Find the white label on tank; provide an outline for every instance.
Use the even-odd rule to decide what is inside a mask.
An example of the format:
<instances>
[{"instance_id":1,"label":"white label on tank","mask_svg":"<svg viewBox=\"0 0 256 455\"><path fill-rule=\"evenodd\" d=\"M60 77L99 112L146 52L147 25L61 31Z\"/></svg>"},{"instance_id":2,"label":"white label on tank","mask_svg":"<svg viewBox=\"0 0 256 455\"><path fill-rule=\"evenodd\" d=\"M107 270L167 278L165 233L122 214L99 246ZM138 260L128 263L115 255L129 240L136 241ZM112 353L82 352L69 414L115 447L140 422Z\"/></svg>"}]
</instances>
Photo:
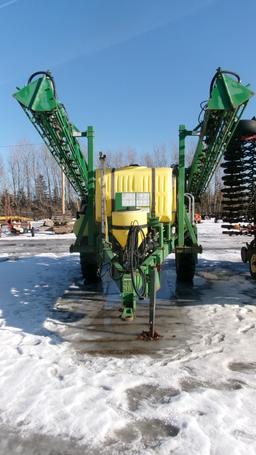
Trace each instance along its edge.
<instances>
[{"instance_id":1,"label":"white label on tank","mask_svg":"<svg viewBox=\"0 0 256 455\"><path fill-rule=\"evenodd\" d=\"M134 207L136 206L135 193L129 192L125 192L127 193L122 193L122 206L125 207Z\"/></svg>"},{"instance_id":2,"label":"white label on tank","mask_svg":"<svg viewBox=\"0 0 256 455\"><path fill-rule=\"evenodd\" d=\"M137 193L136 194L136 207L149 207L150 205L150 193L146 192L139 192Z\"/></svg>"}]
</instances>

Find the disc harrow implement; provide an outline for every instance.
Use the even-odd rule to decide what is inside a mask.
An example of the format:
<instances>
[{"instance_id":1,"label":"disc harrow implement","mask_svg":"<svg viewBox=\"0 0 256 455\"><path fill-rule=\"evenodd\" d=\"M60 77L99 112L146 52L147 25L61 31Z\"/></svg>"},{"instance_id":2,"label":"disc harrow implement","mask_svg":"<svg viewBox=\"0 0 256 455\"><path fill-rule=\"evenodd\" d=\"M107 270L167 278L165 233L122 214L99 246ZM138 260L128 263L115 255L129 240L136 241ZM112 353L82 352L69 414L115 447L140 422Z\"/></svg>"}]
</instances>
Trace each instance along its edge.
<instances>
[{"instance_id":1,"label":"disc harrow implement","mask_svg":"<svg viewBox=\"0 0 256 455\"><path fill-rule=\"evenodd\" d=\"M224 186L222 190L223 196L223 221L231 223L243 222L256 223L256 120L241 120L238 125L235 135L224 154L224 161L221 166L224 170L223 180Z\"/></svg>"}]
</instances>

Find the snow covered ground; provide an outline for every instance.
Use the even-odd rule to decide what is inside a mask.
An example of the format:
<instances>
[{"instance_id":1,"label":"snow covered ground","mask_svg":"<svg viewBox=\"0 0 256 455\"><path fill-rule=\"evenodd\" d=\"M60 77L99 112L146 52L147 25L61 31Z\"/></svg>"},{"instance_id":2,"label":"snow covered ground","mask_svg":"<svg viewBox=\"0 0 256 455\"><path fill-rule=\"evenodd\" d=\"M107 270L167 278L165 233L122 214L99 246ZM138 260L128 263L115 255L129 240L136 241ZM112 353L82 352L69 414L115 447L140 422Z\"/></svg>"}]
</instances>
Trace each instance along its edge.
<instances>
[{"instance_id":1,"label":"snow covered ground","mask_svg":"<svg viewBox=\"0 0 256 455\"><path fill-rule=\"evenodd\" d=\"M65 234L56 234L52 231L37 231L35 232L35 236L33 238L30 232L18 235L14 235L9 232L10 231L4 231L6 232L2 232L2 236L0 239L0 243L1 241L10 242L21 242L25 240L38 241L44 239L42 240L53 239L60 239L60 235L62 239L75 239L75 235L73 233Z\"/></svg>"},{"instance_id":2,"label":"snow covered ground","mask_svg":"<svg viewBox=\"0 0 256 455\"><path fill-rule=\"evenodd\" d=\"M94 326L100 322L105 328L105 337L110 336L111 320L103 315L92 320L83 299L78 255L42 253L34 256L27 256L27 251L0 264L0 454L100 454L104 448L106 454L255 455L256 451L255 408L256 392L256 283L251 280L247 266L240 262L240 247L246 239L238 237L226 237L221 234L221 225L206 221L199 225L200 240L205 249L199 261L193 289L176 287L172 256L163 268L162 288L159 292L159 327L161 315L166 314L168 324L160 342L144 342L136 339L139 318L129 324L118 321L118 333L112 335L111 343L121 344L118 338L129 330L128 343L138 348L124 350L123 356L119 353L87 349L88 340L103 345ZM117 301L117 296L101 296L98 292L94 308L109 307L112 300ZM62 295L70 295L72 291L82 299L75 301L60 299ZM93 308L93 302L88 302L88 308ZM10 240L0 239L0 249L2 243Z\"/></svg>"}]
</instances>

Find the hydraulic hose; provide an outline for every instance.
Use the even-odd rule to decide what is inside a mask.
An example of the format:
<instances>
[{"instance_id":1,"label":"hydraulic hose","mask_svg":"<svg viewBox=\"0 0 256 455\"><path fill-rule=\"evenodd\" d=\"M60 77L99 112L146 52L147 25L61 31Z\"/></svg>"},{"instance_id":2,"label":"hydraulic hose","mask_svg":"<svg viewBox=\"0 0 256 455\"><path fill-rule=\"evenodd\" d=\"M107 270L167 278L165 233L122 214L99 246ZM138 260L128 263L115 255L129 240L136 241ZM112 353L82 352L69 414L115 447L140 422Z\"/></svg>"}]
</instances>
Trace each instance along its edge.
<instances>
[{"instance_id":1,"label":"hydraulic hose","mask_svg":"<svg viewBox=\"0 0 256 455\"><path fill-rule=\"evenodd\" d=\"M146 293L146 277L140 266L141 260L143 259L145 252L145 235L143 229L138 225L132 224L129 229L126 246L125 253L127 260L127 270L131 275L132 285L135 292L137 296L141 299L143 299ZM142 278L142 287L138 288L136 281L135 274L137 270ZM138 242L139 235L143 237L142 246L141 250L139 249Z\"/></svg>"},{"instance_id":2,"label":"hydraulic hose","mask_svg":"<svg viewBox=\"0 0 256 455\"><path fill-rule=\"evenodd\" d=\"M37 71L30 76L28 80L28 84L31 83L34 78L35 77L39 75L47 76L50 80L53 86L54 95L56 98L56 88L54 80L50 72L51 71Z\"/></svg>"}]
</instances>

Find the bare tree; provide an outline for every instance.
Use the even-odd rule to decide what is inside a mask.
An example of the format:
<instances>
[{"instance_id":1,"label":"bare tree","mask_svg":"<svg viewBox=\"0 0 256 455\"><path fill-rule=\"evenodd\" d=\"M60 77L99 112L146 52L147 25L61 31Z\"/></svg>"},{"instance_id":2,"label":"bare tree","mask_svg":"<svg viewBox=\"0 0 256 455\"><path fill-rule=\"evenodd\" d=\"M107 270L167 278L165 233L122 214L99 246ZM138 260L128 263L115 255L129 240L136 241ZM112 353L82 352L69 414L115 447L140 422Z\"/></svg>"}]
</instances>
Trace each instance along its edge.
<instances>
[{"instance_id":1,"label":"bare tree","mask_svg":"<svg viewBox=\"0 0 256 455\"><path fill-rule=\"evenodd\" d=\"M2 191L3 192L6 186L6 173L4 164L3 160L0 155L0 191Z\"/></svg>"},{"instance_id":2,"label":"bare tree","mask_svg":"<svg viewBox=\"0 0 256 455\"><path fill-rule=\"evenodd\" d=\"M155 159L156 167L166 167L170 166L171 158L167 151L166 145L162 144L162 145L157 147L154 152L155 156Z\"/></svg>"},{"instance_id":3,"label":"bare tree","mask_svg":"<svg viewBox=\"0 0 256 455\"><path fill-rule=\"evenodd\" d=\"M151 167L166 167L170 166L171 160L171 153L168 157L168 154L167 149L165 145L161 145L154 148L153 153L148 152L143 155L142 161L146 166Z\"/></svg>"},{"instance_id":4,"label":"bare tree","mask_svg":"<svg viewBox=\"0 0 256 455\"><path fill-rule=\"evenodd\" d=\"M143 164L148 167L154 167L154 158L151 153L146 153L143 155L142 162Z\"/></svg>"},{"instance_id":5,"label":"bare tree","mask_svg":"<svg viewBox=\"0 0 256 455\"><path fill-rule=\"evenodd\" d=\"M132 164L138 164L137 162L138 160L136 151L133 149L129 148L127 151L127 162L129 165Z\"/></svg>"}]
</instances>

